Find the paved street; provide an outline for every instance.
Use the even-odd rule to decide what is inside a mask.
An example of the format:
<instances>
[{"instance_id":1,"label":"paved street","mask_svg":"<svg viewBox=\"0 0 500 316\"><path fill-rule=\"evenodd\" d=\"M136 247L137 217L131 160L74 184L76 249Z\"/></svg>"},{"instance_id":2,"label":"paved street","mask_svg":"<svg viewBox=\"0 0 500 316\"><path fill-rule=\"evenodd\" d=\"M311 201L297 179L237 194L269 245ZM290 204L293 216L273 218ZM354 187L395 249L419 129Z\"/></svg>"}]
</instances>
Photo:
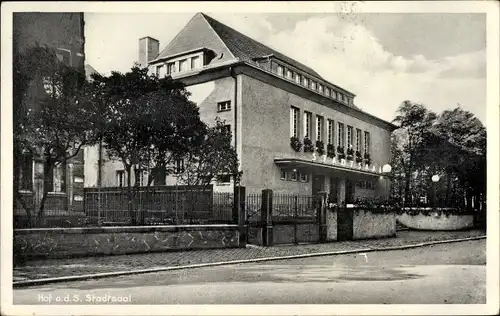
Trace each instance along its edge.
<instances>
[{"instance_id":1,"label":"paved street","mask_svg":"<svg viewBox=\"0 0 500 316\"><path fill-rule=\"evenodd\" d=\"M486 240L479 240L429 246L407 250L376 252L361 254L341 255L223 266L134 275L77 282L52 284L14 290L14 304L65 304L64 300L56 303L57 298L67 298L79 304L97 303L103 298L127 301L133 304L262 304L270 303L287 304L385 304L444 304L484 304L486 292Z\"/></svg>"},{"instance_id":2,"label":"paved street","mask_svg":"<svg viewBox=\"0 0 500 316\"><path fill-rule=\"evenodd\" d=\"M19 281L100 273L108 272L129 271L133 270L207 263L236 260L255 259L269 257L278 257L316 253L344 251L369 248L373 249L387 247L394 247L433 241L456 239L471 237L484 236L486 232L479 230L430 232L420 231L398 231L396 238L391 238L312 244L267 247L249 248L214 249L127 255L94 257L65 259L50 259L30 261L14 266L14 281Z\"/></svg>"}]
</instances>

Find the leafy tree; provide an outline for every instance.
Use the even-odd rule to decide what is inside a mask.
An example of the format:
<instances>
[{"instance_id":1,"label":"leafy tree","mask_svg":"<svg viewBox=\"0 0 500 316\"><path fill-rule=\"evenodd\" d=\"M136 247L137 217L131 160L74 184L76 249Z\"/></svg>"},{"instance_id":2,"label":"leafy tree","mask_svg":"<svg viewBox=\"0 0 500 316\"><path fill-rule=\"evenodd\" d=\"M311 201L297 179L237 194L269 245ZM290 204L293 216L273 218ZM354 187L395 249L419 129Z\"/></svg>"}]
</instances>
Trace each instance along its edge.
<instances>
[{"instance_id":1,"label":"leafy tree","mask_svg":"<svg viewBox=\"0 0 500 316\"><path fill-rule=\"evenodd\" d=\"M53 169L60 165L64 166L67 161L76 156L84 145L91 144L95 141L93 130L92 113L81 91L82 85L85 81L84 74L60 61L52 49L45 47L35 46L22 53L15 51L14 56L14 101L13 129L14 157L19 159L23 153L43 162L43 193L36 218L37 225L42 220ZM15 199L26 211L29 224L32 220L32 211L18 191L21 167L16 159L14 159L14 191Z\"/></svg>"},{"instance_id":2,"label":"leafy tree","mask_svg":"<svg viewBox=\"0 0 500 316\"><path fill-rule=\"evenodd\" d=\"M412 200L411 189L412 178L415 174L415 170L419 168L417 157L420 144L428 135L430 129L436 118L436 114L426 109L424 105L419 104L408 101L404 101L397 110L398 116L392 121L400 126L396 133L400 135L397 138L400 143L399 148L401 154L397 156L398 158L396 165L404 175L404 191L405 201L411 203Z\"/></svg>"},{"instance_id":3,"label":"leafy tree","mask_svg":"<svg viewBox=\"0 0 500 316\"><path fill-rule=\"evenodd\" d=\"M196 104L188 100L189 94L180 83L173 82L170 77L162 78L148 74L148 69L135 66L127 73L112 72L110 76L94 75L91 89L95 104L105 104L105 110L100 115L100 132L105 149L110 159L121 161L127 174L128 209L132 226L137 223L133 202L134 195L131 179L132 172L146 169L163 168L171 171L172 159L183 155L202 141L206 132L206 127L199 117L199 111ZM136 176L134 186L138 184L139 177ZM155 176L151 172L150 183Z\"/></svg>"},{"instance_id":4,"label":"leafy tree","mask_svg":"<svg viewBox=\"0 0 500 316\"><path fill-rule=\"evenodd\" d=\"M232 144L232 138L231 131L225 128L225 122L217 118L214 126L210 127L203 142L198 146L192 148L185 156L185 171L179 174L179 178L187 185L200 185L207 186L213 181L220 181L224 175L231 176L236 183L240 182L241 173L238 169L238 160L236 151Z\"/></svg>"}]
</instances>

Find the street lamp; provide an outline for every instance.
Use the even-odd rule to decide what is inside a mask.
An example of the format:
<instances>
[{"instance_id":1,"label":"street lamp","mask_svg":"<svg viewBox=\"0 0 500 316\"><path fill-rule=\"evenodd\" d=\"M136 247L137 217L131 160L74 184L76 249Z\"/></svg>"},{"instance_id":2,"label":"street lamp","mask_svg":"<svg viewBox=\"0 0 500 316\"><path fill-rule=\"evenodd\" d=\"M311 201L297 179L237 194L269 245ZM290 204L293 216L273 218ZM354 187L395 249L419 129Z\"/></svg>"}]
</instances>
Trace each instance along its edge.
<instances>
[{"instance_id":1,"label":"street lamp","mask_svg":"<svg viewBox=\"0 0 500 316\"><path fill-rule=\"evenodd\" d=\"M385 177L385 193L387 194L387 198L389 198L390 194L390 192L388 182L389 181L387 175L392 171L392 167L388 164L385 164L382 168L382 172L384 173Z\"/></svg>"},{"instance_id":2,"label":"street lamp","mask_svg":"<svg viewBox=\"0 0 500 316\"><path fill-rule=\"evenodd\" d=\"M440 179L439 175L433 175L431 179L433 183L433 190L432 188L433 196L433 205L435 208L436 204L436 184Z\"/></svg>"}]
</instances>

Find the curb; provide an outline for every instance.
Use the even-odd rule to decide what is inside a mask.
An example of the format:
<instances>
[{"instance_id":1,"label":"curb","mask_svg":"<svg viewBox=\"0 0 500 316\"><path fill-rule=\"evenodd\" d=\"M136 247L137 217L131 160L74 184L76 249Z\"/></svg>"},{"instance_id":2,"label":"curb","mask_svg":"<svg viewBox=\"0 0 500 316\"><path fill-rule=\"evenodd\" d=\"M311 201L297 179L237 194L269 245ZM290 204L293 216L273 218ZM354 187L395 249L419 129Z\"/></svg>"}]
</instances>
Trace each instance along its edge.
<instances>
[{"instance_id":1,"label":"curb","mask_svg":"<svg viewBox=\"0 0 500 316\"><path fill-rule=\"evenodd\" d=\"M486 236L480 236L436 241L432 241L400 246L373 248L363 248L350 250L303 254L274 257L268 257L251 259L247 259L217 262L197 264L146 269L127 271L110 272L82 275L50 278L13 282L13 288L17 288L54 283L73 281L78 281L110 277L149 273L186 269L207 267L248 263L283 260L324 256L340 255L381 251L402 250L415 248L440 244L486 239Z\"/></svg>"}]
</instances>

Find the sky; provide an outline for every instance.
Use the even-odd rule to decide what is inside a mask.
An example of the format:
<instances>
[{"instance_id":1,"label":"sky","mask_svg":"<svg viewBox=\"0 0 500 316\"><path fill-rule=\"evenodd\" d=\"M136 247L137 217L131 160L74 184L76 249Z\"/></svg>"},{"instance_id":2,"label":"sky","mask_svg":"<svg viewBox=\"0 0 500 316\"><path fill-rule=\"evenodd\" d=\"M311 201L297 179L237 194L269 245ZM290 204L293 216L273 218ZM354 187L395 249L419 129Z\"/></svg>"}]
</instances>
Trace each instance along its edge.
<instances>
[{"instance_id":1,"label":"sky","mask_svg":"<svg viewBox=\"0 0 500 316\"><path fill-rule=\"evenodd\" d=\"M354 103L364 111L389 121L395 117L398 106L405 100L421 103L437 113L459 106L473 113L485 124L486 120L486 15L481 13L260 13L203 12L208 15L265 44L311 67L327 80L354 93L356 97ZM141 37L150 36L160 40L160 52L189 21L196 12L181 13L85 13L86 61L102 74L108 74L113 70L126 72L138 58L138 41Z\"/></svg>"}]
</instances>

